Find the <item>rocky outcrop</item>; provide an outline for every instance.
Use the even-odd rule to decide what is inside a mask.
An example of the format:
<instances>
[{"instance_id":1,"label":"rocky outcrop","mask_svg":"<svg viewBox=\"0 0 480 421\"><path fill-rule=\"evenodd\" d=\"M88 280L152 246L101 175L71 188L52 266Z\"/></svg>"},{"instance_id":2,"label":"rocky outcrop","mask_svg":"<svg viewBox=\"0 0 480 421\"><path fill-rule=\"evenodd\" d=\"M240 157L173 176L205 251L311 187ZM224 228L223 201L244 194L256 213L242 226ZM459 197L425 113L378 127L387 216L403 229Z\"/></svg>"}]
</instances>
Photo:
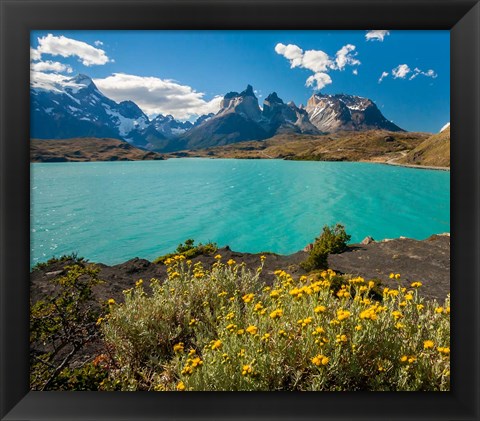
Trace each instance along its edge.
<instances>
[{"instance_id":1,"label":"rocky outcrop","mask_svg":"<svg viewBox=\"0 0 480 421\"><path fill-rule=\"evenodd\" d=\"M392 239L388 241L374 242L367 244L351 244L344 253L328 256L328 263L330 268L338 272L361 276L367 279L379 279L386 287L394 287L398 285L409 287L411 283L417 281L422 282L421 292L425 297L443 300L450 291L450 235L434 235L422 241L406 238ZM389 278L389 273L399 273L401 276L399 280L393 280Z\"/></svg>"},{"instance_id":2,"label":"rocky outcrop","mask_svg":"<svg viewBox=\"0 0 480 421\"><path fill-rule=\"evenodd\" d=\"M318 129L323 132L350 131L362 131L366 130L379 129L391 131L402 131L404 130L385 118L372 100L357 96L340 94L336 95L324 95L320 93L314 95L308 100L306 108L311 123Z\"/></svg>"}]
</instances>

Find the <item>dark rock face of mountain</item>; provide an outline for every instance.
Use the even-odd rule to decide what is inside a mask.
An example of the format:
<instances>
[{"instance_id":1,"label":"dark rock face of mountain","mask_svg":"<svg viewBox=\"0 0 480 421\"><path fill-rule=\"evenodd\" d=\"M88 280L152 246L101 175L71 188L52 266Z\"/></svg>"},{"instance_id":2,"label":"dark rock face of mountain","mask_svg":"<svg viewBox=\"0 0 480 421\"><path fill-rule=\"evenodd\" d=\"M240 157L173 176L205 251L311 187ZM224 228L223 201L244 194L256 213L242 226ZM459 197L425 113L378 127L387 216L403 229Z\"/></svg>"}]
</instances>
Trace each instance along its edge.
<instances>
[{"instance_id":1,"label":"dark rock face of mountain","mask_svg":"<svg viewBox=\"0 0 480 421\"><path fill-rule=\"evenodd\" d=\"M278 96L276 92L271 93L273 94L268 95L264 101L262 115L268 121L269 129L271 136L282 133L295 133L320 134L321 132L314 126L310 122L306 111L297 107L292 101L286 104Z\"/></svg>"},{"instance_id":2,"label":"dark rock face of mountain","mask_svg":"<svg viewBox=\"0 0 480 421\"><path fill-rule=\"evenodd\" d=\"M381 129L391 131L404 131L402 129L384 117L373 101L367 98L349 95L330 95L314 94L308 101L306 109L311 123L318 129L323 132L334 132L343 130L352 131L361 131L375 129Z\"/></svg>"},{"instance_id":3,"label":"dark rock face of mountain","mask_svg":"<svg viewBox=\"0 0 480 421\"><path fill-rule=\"evenodd\" d=\"M267 138L269 134L268 129L264 123L258 101L250 84L246 88L242 93L234 92L230 92L225 95L221 103L221 107L218 113L210 118L205 120L182 136L172 142L165 151L167 152L184 149L198 149L213 146L219 146L247 140L261 140Z\"/></svg>"},{"instance_id":4,"label":"dark rock face of mountain","mask_svg":"<svg viewBox=\"0 0 480 421\"><path fill-rule=\"evenodd\" d=\"M242 93L230 92L225 95L221 103L221 109L217 114L198 126L189 131L178 139L172 141L170 147L163 151L172 151L182 149L197 149L215 146L219 146L249 140L262 140L280 133L297 133L320 134L319 130L310 123L307 112L299 108L293 103L285 104L275 92L269 95L264 101L263 110L259 108L258 100L254 93L252 86L248 85Z\"/></svg>"}]
</instances>

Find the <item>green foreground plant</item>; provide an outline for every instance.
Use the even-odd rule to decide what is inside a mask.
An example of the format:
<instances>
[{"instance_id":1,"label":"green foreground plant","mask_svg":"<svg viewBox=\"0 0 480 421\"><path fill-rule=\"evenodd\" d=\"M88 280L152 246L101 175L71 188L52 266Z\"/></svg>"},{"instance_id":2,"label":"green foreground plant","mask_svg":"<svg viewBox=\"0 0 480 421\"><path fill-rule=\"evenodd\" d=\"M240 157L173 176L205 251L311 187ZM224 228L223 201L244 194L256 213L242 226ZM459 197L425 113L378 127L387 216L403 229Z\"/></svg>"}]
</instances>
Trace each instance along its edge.
<instances>
[{"instance_id":1,"label":"green foreground plant","mask_svg":"<svg viewBox=\"0 0 480 421\"><path fill-rule=\"evenodd\" d=\"M219 254L211 270L206 270L200 263L194 264L181 255L165 259L169 278L162 284L157 280L151 280L152 294L147 295L140 280L132 289L125 291L125 303L118 304L111 300L108 314L102 324L102 329L116 365L99 387L103 389L138 390L327 390L331 391L348 390L450 390L450 310L449 297L441 307L434 301L426 301L418 294L419 282L414 282L409 289L398 287L394 276L391 285L383 289L381 301L375 301L371 294L377 283L359 278L340 276L329 270L294 279L281 269L275 272L276 280L272 286L261 287L258 278L263 266L264 255L256 272L251 272L233 260L223 263ZM332 290L332 284L341 285Z\"/></svg>"},{"instance_id":2,"label":"green foreground plant","mask_svg":"<svg viewBox=\"0 0 480 421\"><path fill-rule=\"evenodd\" d=\"M106 377L106 373L91 363L72 369L69 364L87 344L98 338L99 331L96 325L100 311L94 300L92 288L101 282L98 278L98 269L91 265L85 266L77 264L64 267L66 274L53 280L55 289L51 295L31 305L30 316L30 385L33 390L95 390L100 382Z\"/></svg>"},{"instance_id":3,"label":"green foreground plant","mask_svg":"<svg viewBox=\"0 0 480 421\"><path fill-rule=\"evenodd\" d=\"M189 259L196 257L202 254L208 255L217 252L218 248L217 243L209 242L205 244L200 243L196 245L194 239L187 239L185 242L178 245L175 253L171 253L158 257L152 262L158 264L163 264L166 260L171 258L177 255L181 255Z\"/></svg>"},{"instance_id":4,"label":"green foreground plant","mask_svg":"<svg viewBox=\"0 0 480 421\"><path fill-rule=\"evenodd\" d=\"M311 249L308 257L301 265L305 270L310 271L317 269L327 269L328 265L327 259L329 254L337 254L342 252L347 248L347 244L351 237L351 236L346 233L344 225L338 224L332 227L324 226L321 235L317 238L316 238Z\"/></svg>"}]
</instances>

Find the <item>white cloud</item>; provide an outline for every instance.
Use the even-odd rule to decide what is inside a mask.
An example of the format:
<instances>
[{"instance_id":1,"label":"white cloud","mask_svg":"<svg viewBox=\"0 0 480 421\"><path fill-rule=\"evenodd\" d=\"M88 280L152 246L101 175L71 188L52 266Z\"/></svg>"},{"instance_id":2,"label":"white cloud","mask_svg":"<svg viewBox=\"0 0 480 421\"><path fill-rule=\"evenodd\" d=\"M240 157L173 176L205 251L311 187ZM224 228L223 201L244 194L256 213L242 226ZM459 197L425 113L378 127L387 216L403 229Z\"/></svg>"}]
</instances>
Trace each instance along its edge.
<instances>
[{"instance_id":1,"label":"white cloud","mask_svg":"<svg viewBox=\"0 0 480 421\"><path fill-rule=\"evenodd\" d=\"M385 72L386 71L382 72L382 73L378 81L378 83L381 83L385 77L387 77L389 74L389 72Z\"/></svg>"},{"instance_id":2,"label":"white cloud","mask_svg":"<svg viewBox=\"0 0 480 421\"><path fill-rule=\"evenodd\" d=\"M45 54L56 56L68 57L77 56L84 66L103 65L110 61L104 50L92 46L84 42L64 37L66 36L56 36L49 34L45 36L37 39L39 44L36 50L31 51L31 57L33 54L39 59Z\"/></svg>"},{"instance_id":3,"label":"white cloud","mask_svg":"<svg viewBox=\"0 0 480 421\"><path fill-rule=\"evenodd\" d=\"M31 70L35 72L52 72L50 71L61 73L65 72L68 73L72 73L73 69L68 65L59 62L47 61L40 61L31 64Z\"/></svg>"},{"instance_id":4,"label":"white cloud","mask_svg":"<svg viewBox=\"0 0 480 421\"><path fill-rule=\"evenodd\" d=\"M435 78L438 76L434 70L432 69L430 69L425 72L419 69L420 68L415 68L413 73L410 77L409 80L411 80L415 78L419 75L422 75L428 77Z\"/></svg>"},{"instance_id":5,"label":"white cloud","mask_svg":"<svg viewBox=\"0 0 480 421\"><path fill-rule=\"evenodd\" d=\"M102 46L103 44L103 42L98 40L96 40L95 42L94 40L94 45L98 47L98 46Z\"/></svg>"},{"instance_id":6,"label":"white cloud","mask_svg":"<svg viewBox=\"0 0 480 421\"><path fill-rule=\"evenodd\" d=\"M334 67L334 63L326 53L320 50L307 50L303 56L302 61L301 67L305 68L314 72L314 73L321 72L325 72Z\"/></svg>"},{"instance_id":7,"label":"white cloud","mask_svg":"<svg viewBox=\"0 0 480 421\"><path fill-rule=\"evenodd\" d=\"M281 44L283 43L278 43L275 48L275 50L278 54L282 55L286 58L291 61L291 68L298 67L296 66L301 66L303 57L303 50L297 46L291 44L287 45Z\"/></svg>"},{"instance_id":8,"label":"white cloud","mask_svg":"<svg viewBox=\"0 0 480 421\"><path fill-rule=\"evenodd\" d=\"M392 73L393 78L399 78L404 79L407 75L407 74L411 72L411 70L407 64L401 64L394 68L391 73Z\"/></svg>"},{"instance_id":9,"label":"white cloud","mask_svg":"<svg viewBox=\"0 0 480 421\"><path fill-rule=\"evenodd\" d=\"M356 47L351 44L347 44L337 51L334 58L329 56L327 53L321 50L308 50L304 52L300 47L292 44L286 45L279 43L275 46L275 51L290 61L291 68L300 67L312 71L313 75L309 76L306 81L306 86L311 86L318 91L325 86L332 83L332 80L328 73L333 70L343 70L347 66L357 66L361 64L359 60L355 58L356 54L353 53Z\"/></svg>"},{"instance_id":10,"label":"white cloud","mask_svg":"<svg viewBox=\"0 0 480 421\"><path fill-rule=\"evenodd\" d=\"M36 61L41 59L41 55L37 50L30 47L30 60L32 61Z\"/></svg>"},{"instance_id":11,"label":"white cloud","mask_svg":"<svg viewBox=\"0 0 480 421\"><path fill-rule=\"evenodd\" d=\"M356 47L351 44L347 44L340 49L336 54L336 65L339 70L343 70L346 65L361 65L360 61L354 58L358 53L352 54Z\"/></svg>"},{"instance_id":12,"label":"white cloud","mask_svg":"<svg viewBox=\"0 0 480 421\"><path fill-rule=\"evenodd\" d=\"M417 76L421 75L426 77L435 78L439 75L432 69L426 70L428 71L423 71L416 66L413 71L410 68L407 64L400 64L389 72L383 71L379 79L378 84L382 82L384 78L388 77L390 75L395 79L406 79L407 75L411 74L408 80L414 80Z\"/></svg>"},{"instance_id":13,"label":"white cloud","mask_svg":"<svg viewBox=\"0 0 480 421\"><path fill-rule=\"evenodd\" d=\"M383 42L384 38L390 34L391 33L387 30L371 30L366 33L365 37L367 41L378 41Z\"/></svg>"},{"instance_id":14,"label":"white cloud","mask_svg":"<svg viewBox=\"0 0 480 421\"><path fill-rule=\"evenodd\" d=\"M357 75L358 75L358 69L354 69L352 72L352 74Z\"/></svg>"},{"instance_id":15,"label":"white cloud","mask_svg":"<svg viewBox=\"0 0 480 421\"><path fill-rule=\"evenodd\" d=\"M311 87L309 86L313 86L317 89L320 90L327 85L332 83L332 80L330 76L326 73L314 73L316 74L310 76L306 81L306 86Z\"/></svg>"},{"instance_id":16,"label":"white cloud","mask_svg":"<svg viewBox=\"0 0 480 421\"><path fill-rule=\"evenodd\" d=\"M189 86L179 84L175 81L153 77L145 77L120 73L116 73L103 79L95 79L94 81L97 87L108 97L119 102L125 100L133 100L147 115L164 114L172 114L175 118L184 120L193 116L218 112L222 96L216 96L212 99L208 101L203 98L205 93L197 92Z\"/></svg>"}]
</instances>

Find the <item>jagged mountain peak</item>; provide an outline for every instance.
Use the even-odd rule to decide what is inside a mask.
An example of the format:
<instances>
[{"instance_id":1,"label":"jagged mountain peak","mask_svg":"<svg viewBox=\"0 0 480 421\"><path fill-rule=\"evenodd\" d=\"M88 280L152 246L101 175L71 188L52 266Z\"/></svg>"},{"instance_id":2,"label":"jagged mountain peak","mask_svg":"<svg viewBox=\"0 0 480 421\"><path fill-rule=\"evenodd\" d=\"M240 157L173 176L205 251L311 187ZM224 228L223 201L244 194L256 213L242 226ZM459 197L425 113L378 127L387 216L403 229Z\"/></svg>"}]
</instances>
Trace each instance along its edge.
<instances>
[{"instance_id":1,"label":"jagged mountain peak","mask_svg":"<svg viewBox=\"0 0 480 421\"><path fill-rule=\"evenodd\" d=\"M240 96L251 96L256 98L252 85L248 84L245 90L240 93Z\"/></svg>"},{"instance_id":2,"label":"jagged mountain peak","mask_svg":"<svg viewBox=\"0 0 480 421\"><path fill-rule=\"evenodd\" d=\"M354 95L344 94L334 94L336 95L323 94L319 92L314 94L309 98L306 108L311 123L323 132L333 132L343 130L358 130L381 129L392 131L403 131L401 128L385 118L376 105L371 99Z\"/></svg>"},{"instance_id":3,"label":"jagged mountain peak","mask_svg":"<svg viewBox=\"0 0 480 421\"><path fill-rule=\"evenodd\" d=\"M94 84L93 80L87 75L80 73L70 79L67 81L75 83L80 85L89 86L92 84Z\"/></svg>"},{"instance_id":4,"label":"jagged mountain peak","mask_svg":"<svg viewBox=\"0 0 480 421\"><path fill-rule=\"evenodd\" d=\"M275 92L273 92L267 96L264 101L264 102L273 103L283 104L284 103L282 99L278 97L277 93Z\"/></svg>"}]
</instances>

